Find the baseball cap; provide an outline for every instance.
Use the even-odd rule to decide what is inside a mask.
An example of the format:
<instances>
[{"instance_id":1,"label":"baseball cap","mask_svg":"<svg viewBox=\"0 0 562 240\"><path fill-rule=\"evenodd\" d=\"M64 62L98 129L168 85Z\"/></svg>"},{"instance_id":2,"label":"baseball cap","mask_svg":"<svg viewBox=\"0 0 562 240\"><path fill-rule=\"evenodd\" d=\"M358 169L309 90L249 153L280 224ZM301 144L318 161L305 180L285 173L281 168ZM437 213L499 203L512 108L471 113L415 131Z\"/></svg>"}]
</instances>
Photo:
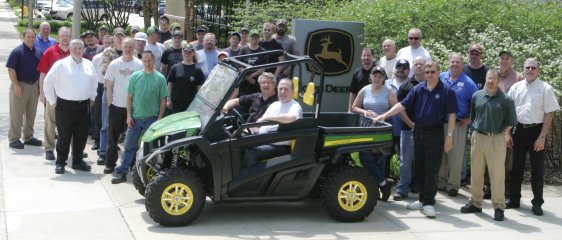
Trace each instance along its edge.
<instances>
[{"instance_id":1,"label":"baseball cap","mask_svg":"<svg viewBox=\"0 0 562 240\"><path fill-rule=\"evenodd\" d=\"M378 72L382 74L386 80L387 78L386 72L384 68L379 66L376 66L372 68L370 74L374 74Z\"/></svg>"},{"instance_id":2,"label":"baseball cap","mask_svg":"<svg viewBox=\"0 0 562 240\"><path fill-rule=\"evenodd\" d=\"M276 25L278 25L282 24L286 26L287 26L287 20L283 19L279 19L278 21L277 19Z\"/></svg>"},{"instance_id":3,"label":"baseball cap","mask_svg":"<svg viewBox=\"0 0 562 240\"><path fill-rule=\"evenodd\" d=\"M146 33L142 32L137 32L134 36L134 40L147 41L147 37Z\"/></svg>"},{"instance_id":4,"label":"baseball cap","mask_svg":"<svg viewBox=\"0 0 562 240\"><path fill-rule=\"evenodd\" d=\"M478 51L478 52L482 53L482 47L477 43L472 43L474 44L470 44L468 50L468 52L474 51Z\"/></svg>"},{"instance_id":5,"label":"baseball cap","mask_svg":"<svg viewBox=\"0 0 562 240\"><path fill-rule=\"evenodd\" d=\"M82 38L87 36L88 35L97 35L91 30L87 30L87 31L81 34L80 37Z\"/></svg>"},{"instance_id":6,"label":"baseball cap","mask_svg":"<svg viewBox=\"0 0 562 240\"><path fill-rule=\"evenodd\" d=\"M193 45L192 44L186 43L184 43L186 42L182 43L182 50L189 50L193 52L195 51L195 49Z\"/></svg>"},{"instance_id":7,"label":"baseball cap","mask_svg":"<svg viewBox=\"0 0 562 240\"><path fill-rule=\"evenodd\" d=\"M108 26L104 24L105 25L101 25L98 29L98 31L103 30L108 30Z\"/></svg>"},{"instance_id":8,"label":"baseball cap","mask_svg":"<svg viewBox=\"0 0 562 240\"><path fill-rule=\"evenodd\" d=\"M240 33L236 32L232 32L229 36L229 38L233 36L238 36L239 40L241 37Z\"/></svg>"},{"instance_id":9,"label":"baseball cap","mask_svg":"<svg viewBox=\"0 0 562 240\"><path fill-rule=\"evenodd\" d=\"M198 27L197 26L196 32L208 32L208 28L206 26L202 25Z\"/></svg>"},{"instance_id":10,"label":"baseball cap","mask_svg":"<svg viewBox=\"0 0 562 240\"><path fill-rule=\"evenodd\" d=\"M219 56L224 55L228 58L229 57L229 53L225 51L221 51L218 53L218 57L221 57Z\"/></svg>"},{"instance_id":11,"label":"baseball cap","mask_svg":"<svg viewBox=\"0 0 562 240\"><path fill-rule=\"evenodd\" d=\"M255 29L251 29L249 32L249 36L251 36L255 35L260 36L260 34L259 30Z\"/></svg>"},{"instance_id":12,"label":"baseball cap","mask_svg":"<svg viewBox=\"0 0 562 240\"><path fill-rule=\"evenodd\" d=\"M175 36L179 36L183 37L183 33L180 31L174 31L173 34L174 38Z\"/></svg>"},{"instance_id":13,"label":"baseball cap","mask_svg":"<svg viewBox=\"0 0 562 240\"><path fill-rule=\"evenodd\" d=\"M409 62L407 60L403 59L400 59L396 62L395 67L396 68L398 68L400 66L405 66L408 70L410 67Z\"/></svg>"},{"instance_id":14,"label":"baseball cap","mask_svg":"<svg viewBox=\"0 0 562 240\"><path fill-rule=\"evenodd\" d=\"M134 25L131 27L131 31L132 33L136 31L137 32L141 31L140 30L140 27L138 25Z\"/></svg>"},{"instance_id":15,"label":"baseball cap","mask_svg":"<svg viewBox=\"0 0 562 240\"><path fill-rule=\"evenodd\" d=\"M510 56L511 57L513 57L512 53L510 53L512 52L507 50L503 50L501 51L500 51L498 56L501 57L501 55L506 54Z\"/></svg>"},{"instance_id":16,"label":"baseball cap","mask_svg":"<svg viewBox=\"0 0 562 240\"><path fill-rule=\"evenodd\" d=\"M158 29L156 27L152 26L151 26L147 29L146 33L147 35L151 35L153 33L159 33Z\"/></svg>"},{"instance_id":17,"label":"baseball cap","mask_svg":"<svg viewBox=\"0 0 562 240\"><path fill-rule=\"evenodd\" d=\"M170 27L171 29L180 28L181 30L181 27L179 23L177 22L175 22L171 24Z\"/></svg>"},{"instance_id":18,"label":"baseball cap","mask_svg":"<svg viewBox=\"0 0 562 240\"><path fill-rule=\"evenodd\" d=\"M125 32L123 28L119 27L115 28L113 31L113 35L115 35L120 34L125 35L124 32Z\"/></svg>"},{"instance_id":19,"label":"baseball cap","mask_svg":"<svg viewBox=\"0 0 562 240\"><path fill-rule=\"evenodd\" d=\"M167 20L165 21L169 22L169 18L165 15L161 15L163 16L160 16L159 20Z\"/></svg>"},{"instance_id":20,"label":"baseball cap","mask_svg":"<svg viewBox=\"0 0 562 240\"><path fill-rule=\"evenodd\" d=\"M249 30L246 28L241 28L239 32L241 33L244 32L249 33Z\"/></svg>"}]
</instances>

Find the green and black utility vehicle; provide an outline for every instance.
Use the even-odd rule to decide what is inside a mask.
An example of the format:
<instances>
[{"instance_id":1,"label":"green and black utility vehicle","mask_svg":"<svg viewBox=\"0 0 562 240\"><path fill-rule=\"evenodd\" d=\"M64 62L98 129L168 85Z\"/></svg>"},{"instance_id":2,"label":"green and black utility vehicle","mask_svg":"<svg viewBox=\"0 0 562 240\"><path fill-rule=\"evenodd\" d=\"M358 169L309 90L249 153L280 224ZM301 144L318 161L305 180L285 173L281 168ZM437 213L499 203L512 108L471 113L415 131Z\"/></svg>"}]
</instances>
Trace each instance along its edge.
<instances>
[{"instance_id":1,"label":"green and black utility vehicle","mask_svg":"<svg viewBox=\"0 0 562 240\"><path fill-rule=\"evenodd\" d=\"M174 114L154 123L143 135L141 145L137 154L133 174L134 185L145 198L146 209L153 220L164 226L176 226L189 224L201 214L208 197L211 201L220 203L255 201L301 201L312 195L320 197L324 207L332 218L346 222L361 221L373 211L378 197L378 190L373 177L367 170L354 166L349 153L392 146L391 125L384 123L373 123L370 119L357 114L345 113L320 113L324 79L320 64L307 57L295 56L279 51L245 55L244 57L259 57L271 54L284 54L287 60L283 62L254 66L246 65L239 56L219 63L210 74L186 112ZM255 69L292 65L298 73L304 63L316 69L308 81L306 89L295 79L298 101L307 103L312 106L313 112L305 112L304 117L290 124L280 124L276 122L246 123L245 116L236 112L231 116L223 116L221 109L233 91ZM245 168L242 163L245 150L251 147L284 141L291 141L291 153L265 160ZM278 131L264 134L250 134L249 128L279 124Z\"/></svg>"}]
</instances>

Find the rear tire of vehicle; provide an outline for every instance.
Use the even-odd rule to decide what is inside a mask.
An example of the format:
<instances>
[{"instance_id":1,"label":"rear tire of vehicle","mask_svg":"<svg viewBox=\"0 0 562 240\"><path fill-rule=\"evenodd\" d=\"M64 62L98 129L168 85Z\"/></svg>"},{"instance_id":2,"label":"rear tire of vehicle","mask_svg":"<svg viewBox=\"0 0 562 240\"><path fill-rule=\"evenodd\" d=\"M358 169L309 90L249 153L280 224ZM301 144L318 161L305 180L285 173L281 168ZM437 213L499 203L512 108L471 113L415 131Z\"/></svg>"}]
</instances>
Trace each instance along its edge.
<instances>
[{"instance_id":1,"label":"rear tire of vehicle","mask_svg":"<svg viewBox=\"0 0 562 240\"><path fill-rule=\"evenodd\" d=\"M337 169L326 177L325 182L322 187L322 203L324 208L329 214L333 218L339 221L346 222L354 222L361 221L371 214L377 202L377 196L378 190L373 177L367 170L356 167L345 166Z\"/></svg>"},{"instance_id":2,"label":"rear tire of vehicle","mask_svg":"<svg viewBox=\"0 0 562 240\"><path fill-rule=\"evenodd\" d=\"M173 168L157 175L147 186L145 197L145 205L150 217L156 222L163 226L182 226L187 225L194 221L201 213L204 208L206 200L203 183L195 173L189 170Z\"/></svg>"},{"instance_id":3,"label":"rear tire of vehicle","mask_svg":"<svg viewBox=\"0 0 562 240\"><path fill-rule=\"evenodd\" d=\"M138 14L140 17L144 17L144 15L143 10L139 10Z\"/></svg>"}]
</instances>

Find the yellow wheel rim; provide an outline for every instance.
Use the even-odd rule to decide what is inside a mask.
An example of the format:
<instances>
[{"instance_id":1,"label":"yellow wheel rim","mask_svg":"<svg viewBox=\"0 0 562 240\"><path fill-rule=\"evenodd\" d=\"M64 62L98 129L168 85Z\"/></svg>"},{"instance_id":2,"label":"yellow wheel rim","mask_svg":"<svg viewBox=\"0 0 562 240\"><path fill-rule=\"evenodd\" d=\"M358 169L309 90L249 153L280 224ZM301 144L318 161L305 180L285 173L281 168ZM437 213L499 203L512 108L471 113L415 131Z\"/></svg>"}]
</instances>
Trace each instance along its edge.
<instances>
[{"instance_id":1,"label":"yellow wheel rim","mask_svg":"<svg viewBox=\"0 0 562 240\"><path fill-rule=\"evenodd\" d=\"M338 202L340 206L345 210L351 212L359 210L364 206L367 200L367 190L365 186L361 182L355 181L348 181L343 184L339 190L338 195Z\"/></svg>"},{"instance_id":2,"label":"yellow wheel rim","mask_svg":"<svg viewBox=\"0 0 562 240\"><path fill-rule=\"evenodd\" d=\"M146 174L148 181L152 181L152 180L154 177L154 172L152 168L152 167L149 166L147 170Z\"/></svg>"},{"instance_id":3,"label":"yellow wheel rim","mask_svg":"<svg viewBox=\"0 0 562 240\"><path fill-rule=\"evenodd\" d=\"M163 192L161 198L161 203L163 208L165 212L171 215L178 216L186 213L192 207L194 198L193 193L190 188L186 185L181 183L175 183L169 185Z\"/></svg>"}]
</instances>

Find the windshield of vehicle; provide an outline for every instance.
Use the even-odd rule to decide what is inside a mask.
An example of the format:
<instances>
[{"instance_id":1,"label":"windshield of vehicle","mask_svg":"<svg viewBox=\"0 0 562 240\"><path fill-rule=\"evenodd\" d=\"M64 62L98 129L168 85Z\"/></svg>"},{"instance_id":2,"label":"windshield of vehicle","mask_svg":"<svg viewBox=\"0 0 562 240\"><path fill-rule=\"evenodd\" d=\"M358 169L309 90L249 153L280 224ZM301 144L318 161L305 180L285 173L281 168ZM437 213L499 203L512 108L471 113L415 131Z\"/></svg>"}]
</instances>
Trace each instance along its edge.
<instances>
[{"instance_id":1,"label":"windshield of vehicle","mask_svg":"<svg viewBox=\"0 0 562 240\"><path fill-rule=\"evenodd\" d=\"M238 74L236 70L230 67L224 65L218 64L211 72L205 82L188 108L187 111L193 111L199 114L201 121L201 127L204 128L217 108L221 101L225 98L227 93L232 86Z\"/></svg>"}]
</instances>

